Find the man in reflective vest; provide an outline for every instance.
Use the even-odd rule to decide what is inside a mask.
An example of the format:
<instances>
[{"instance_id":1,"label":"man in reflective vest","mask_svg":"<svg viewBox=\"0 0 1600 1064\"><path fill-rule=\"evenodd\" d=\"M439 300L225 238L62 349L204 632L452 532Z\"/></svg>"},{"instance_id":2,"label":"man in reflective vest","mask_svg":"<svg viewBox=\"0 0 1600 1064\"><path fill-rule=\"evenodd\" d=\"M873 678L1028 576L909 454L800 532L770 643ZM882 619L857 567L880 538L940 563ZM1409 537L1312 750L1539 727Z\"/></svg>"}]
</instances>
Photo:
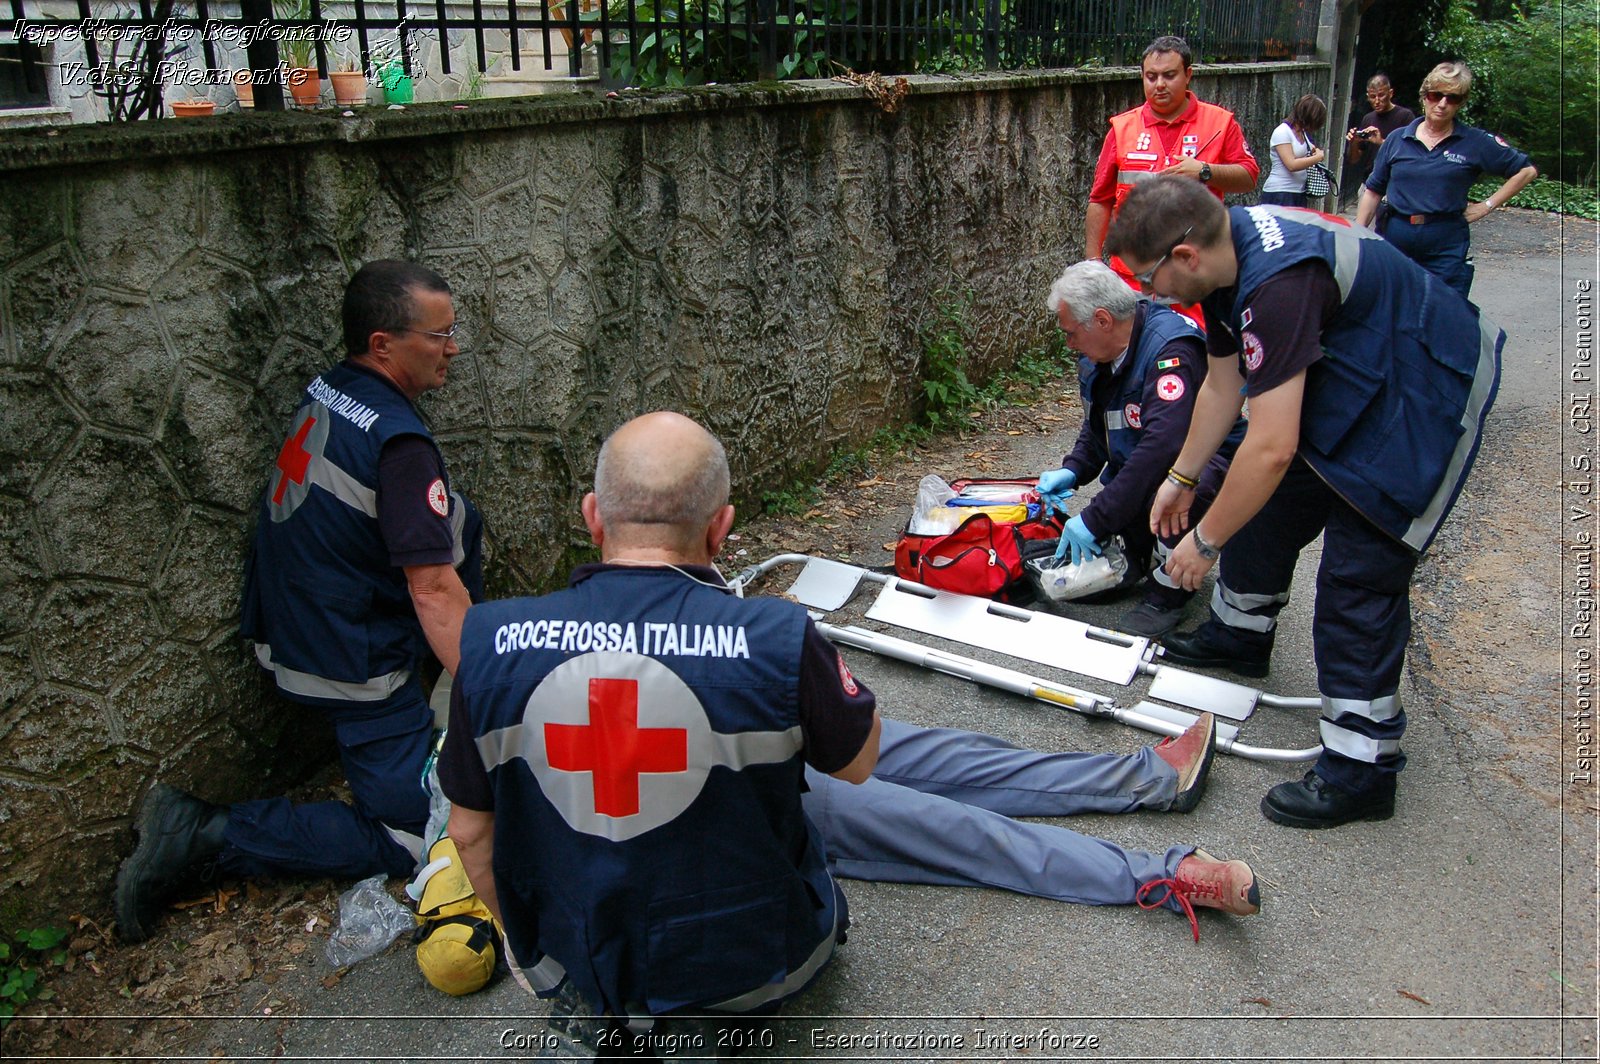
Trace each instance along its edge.
<instances>
[{"instance_id":1,"label":"man in reflective vest","mask_svg":"<svg viewBox=\"0 0 1600 1064\"><path fill-rule=\"evenodd\" d=\"M1151 514L1152 528L1168 534L1188 529L1168 563L1168 573L1185 588L1196 588L1226 543L1208 623L1165 640L1168 660L1181 664L1265 670L1278 614L1286 600L1299 551L1322 534L1313 640L1322 703L1322 756L1303 780L1273 787L1261 804L1267 818L1292 826L1320 828L1393 815L1405 719L1398 692L1409 629L1409 582L1418 559L1432 541L1470 472L1498 384L1504 336L1453 290L1369 231L1332 216L1272 207L1225 208L1189 182L1163 179L1133 190L1107 242L1159 294L1204 304L1211 364L1184 447L1172 469L1181 480L1197 477L1248 398L1251 420L1221 489L1203 519L1190 519L1193 494L1177 479L1159 489Z\"/></svg>"},{"instance_id":2,"label":"man in reflective vest","mask_svg":"<svg viewBox=\"0 0 1600 1064\"><path fill-rule=\"evenodd\" d=\"M1149 571L1152 578L1143 600L1117 622L1118 630L1155 639L1175 628L1192 593L1177 586L1162 569L1177 538L1155 538L1148 529L1150 504L1183 444L1206 367L1204 334L1187 318L1162 305L1138 298L1107 265L1095 259L1070 265L1052 286L1048 301L1070 346L1082 355L1077 372L1085 410L1080 434L1060 468L1041 472L1038 488L1048 504L1065 512L1065 498L1098 474L1104 489L1066 523L1060 552L1070 548L1074 564L1102 553L1102 545L1115 536L1121 536L1130 567L1122 583L1129 587ZM1196 509L1209 504L1226 471L1228 459L1245 432L1242 417L1198 479Z\"/></svg>"},{"instance_id":3,"label":"man in reflective vest","mask_svg":"<svg viewBox=\"0 0 1600 1064\"><path fill-rule=\"evenodd\" d=\"M1189 88L1192 77L1192 51L1182 37L1165 36L1154 39L1142 54L1141 67L1145 104L1113 116L1097 164L1085 221L1085 257L1100 259L1109 225L1133 186L1161 174L1176 174L1199 182L1220 200L1227 193L1246 193L1255 188L1260 169L1232 112L1199 100ZM1113 256L1111 265L1136 292L1140 285L1121 260ZM1198 308L1180 308L1203 327Z\"/></svg>"},{"instance_id":4,"label":"man in reflective vest","mask_svg":"<svg viewBox=\"0 0 1600 1064\"><path fill-rule=\"evenodd\" d=\"M295 805L283 797L216 806L161 784L149 792L140 815L138 848L120 870L115 897L119 931L130 942L148 937L164 901L206 865L231 876L282 874L349 877L409 874L416 861L429 806L421 781L434 725L419 673L430 653L450 673L457 667L460 618L481 587L480 523L474 509L450 488L441 455L414 403L423 393L441 387L459 350L450 289L438 274L414 263L378 260L359 269L345 289L342 318L348 357L307 384L276 457L262 498L244 590L241 630L284 697L321 710L333 727L355 804L332 801Z\"/></svg>"},{"instance_id":5,"label":"man in reflective vest","mask_svg":"<svg viewBox=\"0 0 1600 1064\"><path fill-rule=\"evenodd\" d=\"M450 829L472 883L504 927L513 973L540 996L576 997L607 1021L602 1046L625 1025L638 1032L677 1012L766 1010L802 989L826 966L847 922L844 900L831 875L949 885L992 885L1090 904L1203 905L1244 916L1259 909L1259 892L1248 864L1219 861L1184 845L1153 855L1007 816L1191 807L1210 762L1215 722L1209 715L1177 741L1129 757L1034 753L987 736L880 721L874 698L798 605L778 598L738 598L711 565L733 523L726 455L717 439L682 415L657 411L624 424L603 445L582 514L603 561L578 568L564 592L475 606L467 616L439 777L452 805Z\"/></svg>"}]
</instances>

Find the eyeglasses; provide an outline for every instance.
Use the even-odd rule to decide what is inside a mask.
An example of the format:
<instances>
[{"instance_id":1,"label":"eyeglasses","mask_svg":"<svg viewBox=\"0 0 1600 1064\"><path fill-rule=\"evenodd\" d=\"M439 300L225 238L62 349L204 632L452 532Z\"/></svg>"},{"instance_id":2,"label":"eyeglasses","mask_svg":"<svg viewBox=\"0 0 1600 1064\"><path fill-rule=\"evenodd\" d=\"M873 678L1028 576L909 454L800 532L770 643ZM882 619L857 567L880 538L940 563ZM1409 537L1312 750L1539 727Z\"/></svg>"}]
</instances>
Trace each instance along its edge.
<instances>
[{"instance_id":1,"label":"eyeglasses","mask_svg":"<svg viewBox=\"0 0 1600 1064\"><path fill-rule=\"evenodd\" d=\"M1192 224L1168 249L1146 272L1133 274L1134 279L1142 285L1153 286L1153 277L1171 256L1177 246L1182 245L1192 231Z\"/></svg>"},{"instance_id":2,"label":"eyeglasses","mask_svg":"<svg viewBox=\"0 0 1600 1064\"><path fill-rule=\"evenodd\" d=\"M1423 94L1426 101L1432 105L1444 101L1452 105L1460 105L1465 99L1464 94L1450 93L1430 90Z\"/></svg>"},{"instance_id":3,"label":"eyeglasses","mask_svg":"<svg viewBox=\"0 0 1600 1064\"><path fill-rule=\"evenodd\" d=\"M435 331L416 329L407 327L395 331L408 331L437 338L448 341L454 338L459 328L459 322L454 322L446 331Z\"/></svg>"}]
</instances>

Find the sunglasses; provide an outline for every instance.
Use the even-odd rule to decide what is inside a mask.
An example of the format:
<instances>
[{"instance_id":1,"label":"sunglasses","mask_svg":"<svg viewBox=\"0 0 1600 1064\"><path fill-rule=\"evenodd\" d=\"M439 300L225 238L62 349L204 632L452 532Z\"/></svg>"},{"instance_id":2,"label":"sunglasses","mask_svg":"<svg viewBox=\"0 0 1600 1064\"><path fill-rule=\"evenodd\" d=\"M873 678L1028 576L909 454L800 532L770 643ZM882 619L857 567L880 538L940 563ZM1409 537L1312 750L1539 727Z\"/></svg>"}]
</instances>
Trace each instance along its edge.
<instances>
[{"instance_id":1,"label":"sunglasses","mask_svg":"<svg viewBox=\"0 0 1600 1064\"><path fill-rule=\"evenodd\" d=\"M1430 90L1424 93L1424 98L1428 103L1435 104L1444 101L1452 105L1460 105L1466 97L1462 94L1434 91Z\"/></svg>"}]
</instances>

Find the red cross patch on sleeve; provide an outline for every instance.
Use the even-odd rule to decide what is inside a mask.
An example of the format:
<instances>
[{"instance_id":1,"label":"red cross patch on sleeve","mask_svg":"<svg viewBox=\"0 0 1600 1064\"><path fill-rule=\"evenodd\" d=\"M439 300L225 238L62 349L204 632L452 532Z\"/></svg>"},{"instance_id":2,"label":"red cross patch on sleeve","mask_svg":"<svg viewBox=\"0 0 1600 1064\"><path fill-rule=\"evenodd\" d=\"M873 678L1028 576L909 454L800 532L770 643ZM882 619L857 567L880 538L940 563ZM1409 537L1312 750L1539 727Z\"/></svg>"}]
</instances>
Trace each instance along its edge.
<instances>
[{"instance_id":1,"label":"red cross patch on sleeve","mask_svg":"<svg viewBox=\"0 0 1600 1064\"><path fill-rule=\"evenodd\" d=\"M1183 381L1177 374L1166 374L1158 379L1155 390L1159 398L1168 402L1172 402L1181 398L1185 393L1185 386Z\"/></svg>"},{"instance_id":2,"label":"red cross patch on sleeve","mask_svg":"<svg viewBox=\"0 0 1600 1064\"><path fill-rule=\"evenodd\" d=\"M1262 363L1264 354L1264 345L1252 331L1242 331L1241 336L1245 368L1250 372L1256 371Z\"/></svg>"},{"instance_id":3,"label":"red cross patch on sleeve","mask_svg":"<svg viewBox=\"0 0 1600 1064\"><path fill-rule=\"evenodd\" d=\"M853 697L859 693L859 687L854 680L841 655L836 653L836 657L841 685L847 695Z\"/></svg>"},{"instance_id":4,"label":"red cross patch on sleeve","mask_svg":"<svg viewBox=\"0 0 1600 1064\"><path fill-rule=\"evenodd\" d=\"M447 491L442 478L436 478L427 488L427 501L431 510L441 517L447 517L449 510L449 500Z\"/></svg>"}]
</instances>

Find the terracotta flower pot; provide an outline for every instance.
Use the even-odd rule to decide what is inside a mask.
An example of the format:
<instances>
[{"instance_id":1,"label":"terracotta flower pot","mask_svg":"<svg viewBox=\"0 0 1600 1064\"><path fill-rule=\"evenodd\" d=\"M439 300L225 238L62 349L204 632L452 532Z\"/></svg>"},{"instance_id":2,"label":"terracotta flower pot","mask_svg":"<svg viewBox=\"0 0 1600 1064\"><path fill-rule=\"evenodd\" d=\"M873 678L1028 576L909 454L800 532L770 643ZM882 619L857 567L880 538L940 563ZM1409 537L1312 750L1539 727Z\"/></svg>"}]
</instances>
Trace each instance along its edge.
<instances>
[{"instance_id":1,"label":"terracotta flower pot","mask_svg":"<svg viewBox=\"0 0 1600 1064\"><path fill-rule=\"evenodd\" d=\"M233 82L237 100L241 109L254 109L252 73L248 70L235 70L233 74Z\"/></svg>"},{"instance_id":2,"label":"terracotta flower pot","mask_svg":"<svg viewBox=\"0 0 1600 1064\"><path fill-rule=\"evenodd\" d=\"M171 107L175 117L191 117L211 115L216 107L212 100L186 100L184 101L172 101Z\"/></svg>"},{"instance_id":3,"label":"terracotta flower pot","mask_svg":"<svg viewBox=\"0 0 1600 1064\"><path fill-rule=\"evenodd\" d=\"M334 71L330 73L336 103L341 106L358 106L368 103L368 83L365 73L361 71Z\"/></svg>"},{"instance_id":4,"label":"terracotta flower pot","mask_svg":"<svg viewBox=\"0 0 1600 1064\"><path fill-rule=\"evenodd\" d=\"M310 109L318 105L321 93L321 79L315 67L298 67L290 70L287 77L287 86L297 107Z\"/></svg>"}]
</instances>

